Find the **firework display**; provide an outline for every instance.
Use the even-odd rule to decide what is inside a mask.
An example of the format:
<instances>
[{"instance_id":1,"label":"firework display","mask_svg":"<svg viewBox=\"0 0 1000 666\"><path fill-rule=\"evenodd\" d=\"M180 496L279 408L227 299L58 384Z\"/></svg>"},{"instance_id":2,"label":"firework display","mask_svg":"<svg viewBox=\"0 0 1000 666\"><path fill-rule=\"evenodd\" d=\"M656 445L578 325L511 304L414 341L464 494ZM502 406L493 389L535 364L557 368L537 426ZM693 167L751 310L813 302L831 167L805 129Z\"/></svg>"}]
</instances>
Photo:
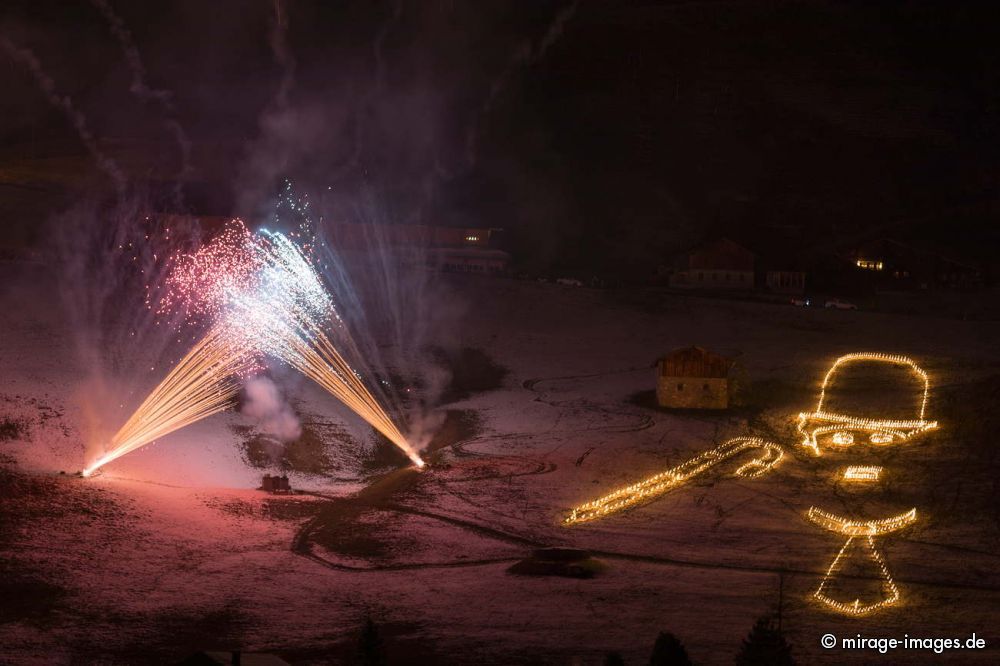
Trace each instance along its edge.
<instances>
[{"instance_id":1,"label":"firework display","mask_svg":"<svg viewBox=\"0 0 1000 666\"><path fill-rule=\"evenodd\" d=\"M224 410L231 404L241 386L240 378L254 366L254 358L246 347L237 345L217 326L209 330L176 365L112 438L109 450L81 472L84 477L88 476L104 465L159 438L201 419Z\"/></svg>"},{"instance_id":2,"label":"firework display","mask_svg":"<svg viewBox=\"0 0 1000 666\"><path fill-rule=\"evenodd\" d=\"M82 471L85 477L106 464L184 426L226 409L240 389L242 378L262 369L264 356L274 357L297 369L325 389L404 452L415 465L422 467L424 462L333 341L338 340L351 349L356 349L328 291L306 253L307 243L297 244L284 234L265 231L253 235L240 220L232 220L217 237L193 253L174 257L166 291L157 308L160 313L180 311L189 324L209 320L211 327L150 394L112 439L109 451Z\"/></svg>"},{"instance_id":3,"label":"firework display","mask_svg":"<svg viewBox=\"0 0 1000 666\"><path fill-rule=\"evenodd\" d=\"M352 368L325 330L336 330L341 338L349 339L349 335L315 269L298 246L282 234L262 231L256 246L261 264L256 276L257 282L252 289L231 289L227 302L226 328L240 341L247 340L258 349L289 364L316 382L402 450L413 463L422 468L424 464L356 370Z\"/></svg>"}]
</instances>

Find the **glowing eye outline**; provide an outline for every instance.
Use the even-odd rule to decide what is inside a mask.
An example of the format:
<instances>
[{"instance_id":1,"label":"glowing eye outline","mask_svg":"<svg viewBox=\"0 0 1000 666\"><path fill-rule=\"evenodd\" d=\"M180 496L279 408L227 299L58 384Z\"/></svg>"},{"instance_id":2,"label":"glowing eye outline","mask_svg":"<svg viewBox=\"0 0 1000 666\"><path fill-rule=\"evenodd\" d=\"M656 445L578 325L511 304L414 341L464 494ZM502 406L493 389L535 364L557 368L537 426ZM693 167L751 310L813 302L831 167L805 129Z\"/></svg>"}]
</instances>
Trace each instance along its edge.
<instances>
[{"instance_id":1,"label":"glowing eye outline","mask_svg":"<svg viewBox=\"0 0 1000 666\"><path fill-rule=\"evenodd\" d=\"M870 435L869 441L873 444L882 445L892 443L895 438L893 434L885 432L875 432Z\"/></svg>"},{"instance_id":2,"label":"glowing eye outline","mask_svg":"<svg viewBox=\"0 0 1000 666\"><path fill-rule=\"evenodd\" d=\"M850 446L854 444L854 437L853 433L845 431L838 431L833 434L831 440L834 445L843 446Z\"/></svg>"}]
</instances>

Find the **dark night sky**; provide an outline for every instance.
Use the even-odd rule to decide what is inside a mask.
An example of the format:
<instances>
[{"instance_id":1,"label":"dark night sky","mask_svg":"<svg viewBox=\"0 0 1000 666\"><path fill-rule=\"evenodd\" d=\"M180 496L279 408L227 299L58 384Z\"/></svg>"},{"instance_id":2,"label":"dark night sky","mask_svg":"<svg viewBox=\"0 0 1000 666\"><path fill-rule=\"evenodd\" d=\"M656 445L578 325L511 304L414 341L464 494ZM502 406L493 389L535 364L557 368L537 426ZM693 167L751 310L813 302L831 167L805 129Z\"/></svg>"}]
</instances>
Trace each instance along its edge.
<instances>
[{"instance_id":1,"label":"dark night sky","mask_svg":"<svg viewBox=\"0 0 1000 666\"><path fill-rule=\"evenodd\" d=\"M827 243L878 230L926 234L958 229L976 239L994 228L999 139L996 26L989 3L651 2L327 2L291 0L287 3L287 46L295 72L283 69L271 46L275 4L265 1L110 3L134 37L150 88L172 91L171 109L129 94L130 74L120 47L98 9L89 2L14 2L4 3L0 34L34 52L61 92L71 97L107 150L133 178L167 179L177 171L179 154L163 124L168 116L180 123L193 144L189 206L253 212L286 174L313 192L325 191L327 211L347 215L360 196L374 194L390 219L504 227L512 232L523 261L540 265L653 265L657 257L715 233L744 233L769 225L798 227L804 244ZM40 159L85 154L64 115L49 106L24 68L0 49L0 209L6 229L29 223L45 211L32 205L44 189L49 204L79 175L24 169ZM275 97L285 74L291 84L285 104ZM69 171L93 171L93 162L79 160Z\"/></svg>"}]
</instances>

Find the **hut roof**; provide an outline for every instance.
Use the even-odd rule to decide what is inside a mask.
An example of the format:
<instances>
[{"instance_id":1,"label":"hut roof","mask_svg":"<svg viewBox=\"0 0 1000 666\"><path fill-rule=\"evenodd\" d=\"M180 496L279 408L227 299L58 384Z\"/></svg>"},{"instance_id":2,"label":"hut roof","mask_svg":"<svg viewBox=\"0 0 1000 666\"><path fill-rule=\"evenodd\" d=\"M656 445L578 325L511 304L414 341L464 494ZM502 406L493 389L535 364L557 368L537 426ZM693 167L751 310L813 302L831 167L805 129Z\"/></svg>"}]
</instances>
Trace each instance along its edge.
<instances>
[{"instance_id":1,"label":"hut roof","mask_svg":"<svg viewBox=\"0 0 1000 666\"><path fill-rule=\"evenodd\" d=\"M661 373L665 376L715 378L726 378L735 362L735 360L710 352L700 347L692 346L675 350L660 359Z\"/></svg>"}]
</instances>

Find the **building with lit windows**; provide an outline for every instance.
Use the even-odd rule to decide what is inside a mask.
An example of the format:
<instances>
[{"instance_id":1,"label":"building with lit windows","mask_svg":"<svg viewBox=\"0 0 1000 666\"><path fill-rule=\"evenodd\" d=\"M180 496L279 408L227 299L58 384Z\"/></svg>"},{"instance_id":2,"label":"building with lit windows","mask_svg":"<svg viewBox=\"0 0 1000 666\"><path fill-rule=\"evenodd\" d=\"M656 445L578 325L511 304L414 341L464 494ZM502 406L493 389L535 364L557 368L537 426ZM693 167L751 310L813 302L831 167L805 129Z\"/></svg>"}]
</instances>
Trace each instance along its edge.
<instances>
[{"instance_id":1,"label":"building with lit windows","mask_svg":"<svg viewBox=\"0 0 1000 666\"><path fill-rule=\"evenodd\" d=\"M887 290L932 289L953 289L960 290L981 288L984 284L983 272L975 262L949 255L936 248L926 247L914 242L906 242L889 238L880 238L860 244L849 253L849 257L857 270L869 277L869 281L878 289Z\"/></svg>"}]
</instances>

